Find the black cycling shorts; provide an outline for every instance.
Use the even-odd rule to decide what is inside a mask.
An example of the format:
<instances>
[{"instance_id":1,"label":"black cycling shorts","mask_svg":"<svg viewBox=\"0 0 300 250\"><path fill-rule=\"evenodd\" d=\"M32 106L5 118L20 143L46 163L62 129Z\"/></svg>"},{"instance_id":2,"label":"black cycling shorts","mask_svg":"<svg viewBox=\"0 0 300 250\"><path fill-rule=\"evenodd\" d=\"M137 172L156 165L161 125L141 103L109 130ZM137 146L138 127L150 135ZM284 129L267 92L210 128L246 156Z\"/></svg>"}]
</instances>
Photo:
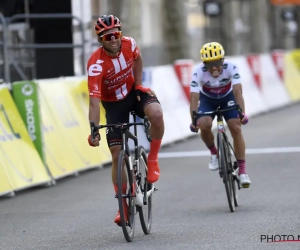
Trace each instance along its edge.
<instances>
[{"instance_id":1,"label":"black cycling shorts","mask_svg":"<svg viewBox=\"0 0 300 250\"><path fill-rule=\"evenodd\" d=\"M152 103L159 103L158 99L154 96L151 96L147 94L142 92L140 95L141 100L139 102L137 99L134 87L129 93L123 100L114 102L110 102L102 101L102 104L106 112L106 124L125 123L129 123L129 116L131 111L135 112L137 116L143 119L145 115L144 110L146 106ZM116 145L122 145L122 139L121 130L114 128L107 128L106 134L107 142L109 147Z\"/></svg>"}]
</instances>

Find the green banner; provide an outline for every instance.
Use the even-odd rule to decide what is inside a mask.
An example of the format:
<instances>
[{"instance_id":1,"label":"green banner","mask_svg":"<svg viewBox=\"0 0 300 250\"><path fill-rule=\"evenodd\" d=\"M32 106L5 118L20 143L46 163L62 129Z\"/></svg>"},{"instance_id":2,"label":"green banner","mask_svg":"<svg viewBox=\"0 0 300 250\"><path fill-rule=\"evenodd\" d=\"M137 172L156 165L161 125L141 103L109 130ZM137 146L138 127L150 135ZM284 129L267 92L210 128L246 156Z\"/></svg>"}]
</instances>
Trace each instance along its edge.
<instances>
[{"instance_id":1,"label":"green banner","mask_svg":"<svg viewBox=\"0 0 300 250\"><path fill-rule=\"evenodd\" d=\"M21 81L19 82L13 82L12 87L12 94L16 105L25 124L29 134L43 162L45 162L43 150L43 143L42 136L41 123L39 111L39 105L37 83L30 81Z\"/></svg>"}]
</instances>

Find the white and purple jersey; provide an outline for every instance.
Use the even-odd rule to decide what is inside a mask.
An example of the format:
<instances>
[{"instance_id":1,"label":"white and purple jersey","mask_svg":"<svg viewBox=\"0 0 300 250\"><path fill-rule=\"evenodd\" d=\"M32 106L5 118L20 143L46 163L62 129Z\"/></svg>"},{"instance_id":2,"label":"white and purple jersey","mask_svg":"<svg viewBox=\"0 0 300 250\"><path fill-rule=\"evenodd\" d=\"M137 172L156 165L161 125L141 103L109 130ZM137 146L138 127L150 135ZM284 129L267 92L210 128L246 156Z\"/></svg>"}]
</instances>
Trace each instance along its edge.
<instances>
[{"instance_id":1,"label":"white and purple jersey","mask_svg":"<svg viewBox=\"0 0 300 250\"><path fill-rule=\"evenodd\" d=\"M190 87L190 92L194 92L198 93L202 92L205 95L211 98L218 99L222 98L229 94L232 90L232 86L235 84L241 84L241 78L237 66L230 62L224 59L223 69L219 77L215 78L210 74L204 64L202 63L193 70L192 80Z\"/></svg>"}]
</instances>

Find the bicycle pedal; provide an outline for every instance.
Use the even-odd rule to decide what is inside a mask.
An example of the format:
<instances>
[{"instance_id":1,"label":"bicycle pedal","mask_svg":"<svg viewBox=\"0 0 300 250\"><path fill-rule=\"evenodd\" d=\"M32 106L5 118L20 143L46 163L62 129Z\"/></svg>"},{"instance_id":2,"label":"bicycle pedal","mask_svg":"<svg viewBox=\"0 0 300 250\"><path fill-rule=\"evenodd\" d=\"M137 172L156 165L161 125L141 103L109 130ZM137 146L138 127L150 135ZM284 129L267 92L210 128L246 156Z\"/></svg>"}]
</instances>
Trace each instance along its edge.
<instances>
[{"instance_id":1,"label":"bicycle pedal","mask_svg":"<svg viewBox=\"0 0 300 250\"><path fill-rule=\"evenodd\" d=\"M118 198L117 194L113 197Z\"/></svg>"},{"instance_id":2,"label":"bicycle pedal","mask_svg":"<svg viewBox=\"0 0 300 250\"><path fill-rule=\"evenodd\" d=\"M158 190L157 188L154 188L154 192Z\"/></svg>"}]
</instances>

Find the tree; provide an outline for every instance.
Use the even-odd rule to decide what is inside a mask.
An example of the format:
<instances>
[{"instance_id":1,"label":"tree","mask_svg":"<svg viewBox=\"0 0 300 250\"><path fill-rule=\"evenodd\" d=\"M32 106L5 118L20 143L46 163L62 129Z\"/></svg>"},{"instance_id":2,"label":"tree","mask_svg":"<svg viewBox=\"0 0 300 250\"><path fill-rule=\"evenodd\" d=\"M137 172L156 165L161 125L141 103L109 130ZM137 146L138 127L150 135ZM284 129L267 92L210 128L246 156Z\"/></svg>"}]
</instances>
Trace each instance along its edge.
<instances>
[{"instance_id":1,"label":"tree","mask_svg":"<svg viewBox=\"0 0 300 250\"><path fill-rule=\"evenodd\" d=\"M190 58L189 52L188 41L189 41L187 29L187 17L185 4L183 0L161 0L162 8L162 22L163 42L164 42L163 46L166 52L161 56L165 58L162 60L166 63L172 63L178 59L185 59Z\"/></svg>"}]
</instances>

